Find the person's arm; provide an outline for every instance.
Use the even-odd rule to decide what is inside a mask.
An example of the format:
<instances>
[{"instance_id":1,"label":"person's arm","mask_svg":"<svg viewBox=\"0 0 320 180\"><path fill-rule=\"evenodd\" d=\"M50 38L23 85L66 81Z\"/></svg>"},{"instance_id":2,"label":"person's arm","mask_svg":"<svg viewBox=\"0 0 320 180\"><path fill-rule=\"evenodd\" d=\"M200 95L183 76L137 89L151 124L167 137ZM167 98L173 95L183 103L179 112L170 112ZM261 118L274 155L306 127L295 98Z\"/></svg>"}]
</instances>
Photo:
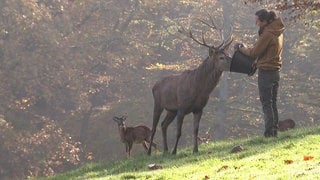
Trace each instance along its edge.
<instances>
[{"instance_id":1,"label":"person's arm","mask_svg":"<svg viewBox=\"0 0 320 180\"><path fill-rule=\"evenodd\" d=\"M257 57L261 55L266 49L271 40L271 35L267 32L261 35L258 40L254 45L253 47L249 48L243 47L239 48L240 52L241 52L246 55L252 57Z\"/></svg>"}]
</instances>

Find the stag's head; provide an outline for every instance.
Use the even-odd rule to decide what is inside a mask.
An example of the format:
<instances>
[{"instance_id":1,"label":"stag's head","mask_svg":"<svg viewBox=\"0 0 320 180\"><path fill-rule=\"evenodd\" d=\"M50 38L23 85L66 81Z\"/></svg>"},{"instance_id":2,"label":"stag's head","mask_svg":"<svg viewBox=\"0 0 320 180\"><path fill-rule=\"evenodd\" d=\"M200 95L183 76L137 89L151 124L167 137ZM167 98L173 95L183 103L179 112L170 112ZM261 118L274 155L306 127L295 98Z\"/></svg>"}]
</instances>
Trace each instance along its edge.
<instances>
[{"instance_id":1,"label":"stag's head","mask_svg":"<svg viewBox=\"0 0 320 180\"><path fill-rule=\"evenodd\" d=\"M122 116L120 117L114 116L113 119L116 123L117 121L118 126L121 128L125 127L125 122L127 117L126 116Z\"/></svg>"},{"instance_id":2,"label":"stag's head","mask_svg":"<svg viewBox=\"0 0 320 180\"><path fill-rule=\"evenodd\" d=\"M208 45L205 40L204 34L206 33L202 32L202 42L195 38L190 28L188 31L183 28L178 31L188 37L189 37L197 43L203 46L208 48L209 54L209 60L213 61L216 67L221 70L224 71L230 71L230 67L232 58L228 55L228 50L233 40L232 37L232 29L231 27L226 39L225 40L223 33L223 29L218 27L214 22L213 17L209 16L211 22L207 22L199 19L202 23L208 26L212 29L219 32L218 33L221 41L219 46L212 45Z\"/></svg>"}]
</instances>

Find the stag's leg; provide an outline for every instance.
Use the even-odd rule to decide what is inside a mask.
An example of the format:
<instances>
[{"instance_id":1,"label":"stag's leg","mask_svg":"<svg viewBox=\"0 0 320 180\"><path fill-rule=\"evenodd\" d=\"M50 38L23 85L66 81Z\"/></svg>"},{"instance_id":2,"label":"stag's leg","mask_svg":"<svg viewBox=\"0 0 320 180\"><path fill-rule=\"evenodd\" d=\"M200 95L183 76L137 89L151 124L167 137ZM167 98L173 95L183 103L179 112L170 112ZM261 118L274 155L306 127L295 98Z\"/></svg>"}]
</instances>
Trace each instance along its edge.
<instances>
[{"instance_id":1,"label":"stag's leg","mask_svg":"<svg viewBox=\"0 0 320 180\"><path fill-rule=\"evenodd\" d=\"M196 112L192 113L194 114L194 146L193 153L197 153L198 151L198 137L199 125L202 114L202 111L198 111L200 112Z\"/></svg>"},{"instance_id":2,"label":"stag's leg","mask_svg":"<svg viewBox=\"0 0 320 180\"><path fill-rule=\"evenodd\" d=\"M167 111L167 114L165 118L161 124L162 130L163 141L164 147L164 153L168 152L167 137L167 129L168 127L174 119L177 113L175 112L173 112Z\"/></svg>"},{"instance_id":3,"label":"stag's leg","mask_svg":"<svg viewBox=\"0 0 320 180\"><path fill-rule=\"evenodd\" d=\"M163 111L163 108L160 107L160 102L157 102L155 98L154 112L153 117L153 123L151 135L149 145L148 151L148 155L151 155L151 148L153 143L153 139L156 132L156 128L159 121L160 116Z\"/></svg>"},{"instance_id":4,"label":"stag's leg","mask_svg":"<svg viewBox=\"0 0 320 180\"><path fill-rule=\"evenodd\" d=\"M178 111L177 116L177 129L176 140L174 148L172 152L172 154L176 154L177 150L177 147L179 139L181 136L181 132L183 121L185 115L186 114L180 111Z\"/></svg>"}]
</instances>

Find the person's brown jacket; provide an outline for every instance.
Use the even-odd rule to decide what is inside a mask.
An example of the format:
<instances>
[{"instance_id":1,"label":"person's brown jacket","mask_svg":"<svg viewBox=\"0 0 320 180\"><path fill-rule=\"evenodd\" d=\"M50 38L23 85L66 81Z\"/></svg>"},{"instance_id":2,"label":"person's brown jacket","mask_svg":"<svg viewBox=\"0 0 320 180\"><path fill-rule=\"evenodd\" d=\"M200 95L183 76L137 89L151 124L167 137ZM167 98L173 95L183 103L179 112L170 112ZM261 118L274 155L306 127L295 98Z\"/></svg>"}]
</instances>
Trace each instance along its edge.
<instances>
[{"instance_id":1,"label":"person's brown jacket","mask_svg":"<svg viewBox=\"0 0 320 180\"><path fill-rule=\"evenodd\" d=\"M281 54L282 56L283 42L283 36L284 26L282 20L278 17L264 28L262 32L259 36L259 40L255 43L253 47L249 48L243 47L239 49L243 54L253 57L257 57L257 68L260 68L264 70L279 70L281 67L282 63Z\"/></svg>"}]
</instances>

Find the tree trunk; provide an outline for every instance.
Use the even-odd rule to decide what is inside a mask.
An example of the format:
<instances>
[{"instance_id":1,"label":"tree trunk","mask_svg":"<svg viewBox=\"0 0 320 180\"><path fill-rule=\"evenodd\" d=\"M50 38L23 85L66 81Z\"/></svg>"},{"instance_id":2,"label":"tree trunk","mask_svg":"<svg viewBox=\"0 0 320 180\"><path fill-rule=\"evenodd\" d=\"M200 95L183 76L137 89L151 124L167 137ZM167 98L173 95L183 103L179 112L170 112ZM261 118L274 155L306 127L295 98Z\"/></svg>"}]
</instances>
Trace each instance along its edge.
<instances>
[{"instance_id":1,"label":"tree trunk","mask_svg":"<svg viewBox=\"0 0 320 180\"><path fill-rule=\"evenodd\" d=\"M226 123L227 123L227 105L226 105L228 98L228 80L229 72L224 72L222 76L220 81L219 92L219 104L217 112L218 117L214 129L214 137L217 141L218 140L224 139L227 135L226 127L228 127ZM228 12L229 13L231 8L228 2L224 1L222 1L223 11L224 29L224 33L229 30L229 27L231 23Z\"/></svg>"},{"instance_id":2,"label":"tree trunk","mask_svg":"<svg viewBox=\"0 0 320 180\"><path fill-rule=\"evenodd\" d=\"M89 128L89 123L90 117L93 111L93 107L89 107L91 108L86 112L85 112L81 121L81 124L80 137L79 137L81 142L85 144L87 140Z\"/></svg>"},{"instance_id":3,"label":"tree trunk","mask_svg":"<svg viewBox=\"0 0 320 180\"><path fill-rule=\"evenodd\" d=\"M214 132L214 137L216 140L220 140L225 138L227 134L226 135L226 130L227 124L226 126L227 112L227 108L226 104L228 97L228 83L227 79L228 75L227 73L224 73L221 78L219 90L219 104L217 112L217 122L215 123Z\"/></svg>"}]
</instances>

